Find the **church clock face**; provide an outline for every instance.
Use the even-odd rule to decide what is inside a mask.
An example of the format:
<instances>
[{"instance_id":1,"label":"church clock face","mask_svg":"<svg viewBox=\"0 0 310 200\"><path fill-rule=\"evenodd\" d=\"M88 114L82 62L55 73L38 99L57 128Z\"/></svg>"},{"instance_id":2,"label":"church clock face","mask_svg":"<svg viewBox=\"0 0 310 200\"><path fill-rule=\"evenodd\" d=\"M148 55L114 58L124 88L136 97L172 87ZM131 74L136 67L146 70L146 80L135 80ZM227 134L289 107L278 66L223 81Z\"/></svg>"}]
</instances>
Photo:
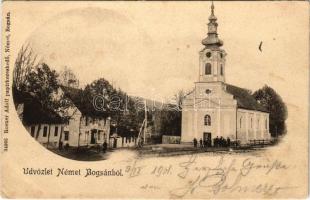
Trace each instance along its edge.
<instances>
[{"instance_id":1,"label":"church clock face","mask_svg":"<svg viewBox=\"0 0 310 200\"><path fill-rule=\"evenodd\" d=\"M210 58L211 56L211 52L207 52L206 55L207 58Z\"/></svg>"}]
</instances>

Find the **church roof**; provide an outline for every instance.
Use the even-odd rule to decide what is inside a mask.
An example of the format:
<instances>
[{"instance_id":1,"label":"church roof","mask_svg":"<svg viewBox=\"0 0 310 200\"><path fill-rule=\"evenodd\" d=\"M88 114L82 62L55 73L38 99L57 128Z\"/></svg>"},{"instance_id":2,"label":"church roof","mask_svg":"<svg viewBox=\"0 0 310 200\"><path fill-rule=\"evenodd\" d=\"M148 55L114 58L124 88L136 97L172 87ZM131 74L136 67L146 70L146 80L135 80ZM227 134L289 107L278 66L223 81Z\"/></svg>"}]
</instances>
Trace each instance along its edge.
<instances>
[{"instance_id":1,"label":"church roof","mask_svg":"<svg viewBox=\"0 0 310 200\"><path fill-rule=\"evenodd\" d=\"M235 100L237 100L237 104L238 108L241 108L251 110L255 110L264 112L268 112L263 106L259 104L251 94L251 91L243 88L238 87L233 85L228 84L224 84L226 85L226 91L231 94L232 94Z\"/></svg>"}]
</instances>

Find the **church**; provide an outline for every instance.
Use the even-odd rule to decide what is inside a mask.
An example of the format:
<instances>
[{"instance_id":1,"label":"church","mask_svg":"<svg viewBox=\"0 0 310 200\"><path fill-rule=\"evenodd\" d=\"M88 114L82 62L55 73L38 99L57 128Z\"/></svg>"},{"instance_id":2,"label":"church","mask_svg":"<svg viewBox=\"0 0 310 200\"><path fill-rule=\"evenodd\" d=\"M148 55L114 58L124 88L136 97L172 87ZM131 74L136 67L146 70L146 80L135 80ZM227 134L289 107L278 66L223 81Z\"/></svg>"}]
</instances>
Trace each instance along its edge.
<instances>
[{"instance_id":1,"label":"church","mask_svg":"<svg viewBox=\"0 0 310 200\"><path fill-rule=\"evenodd\" d=\"M223 41L219 39L217 31L218 24L217 19L214 13L214 6L212 2L208 26L208 33L206 38L201 41L204 47L199 53L199 77L192 91L186 95L183 101L182 114L181 143L192 142L195 138L198 140L207 140L213 143L213 139L217 137L229 138L232 141L236 141L242 145L248 144L252 141L259 140L270 140L269 125L269 113L254 99L249 90L226 83L225 78L225 68L226 54L225 50L221 48L223 45Z\"/></svg>"}]
</instances>

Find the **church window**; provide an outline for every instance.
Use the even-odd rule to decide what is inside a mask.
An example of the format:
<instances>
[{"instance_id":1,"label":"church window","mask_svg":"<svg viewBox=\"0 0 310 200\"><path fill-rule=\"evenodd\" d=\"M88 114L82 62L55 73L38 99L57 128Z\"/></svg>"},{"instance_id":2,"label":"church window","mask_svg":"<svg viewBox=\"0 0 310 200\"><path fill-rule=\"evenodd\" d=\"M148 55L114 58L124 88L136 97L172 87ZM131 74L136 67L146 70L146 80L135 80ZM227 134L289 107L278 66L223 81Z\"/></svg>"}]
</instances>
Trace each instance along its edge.
<instances>
[{"instance_id":1,"label":"church window","mask_svg":"<svg viewBox=\"0 0 310 200\"><path fill-rule=\"evenodd\" d=\"M207 52L206 54L207 58L210 58L211 56L211 52Z\"/></svg>"},{"instance_id":2,"label":"church window","mask_svg":"<svg viewBox=\"0 0 310 200\"><path fill-rule=\"evenodd\" d=\"M211 64L210 63L206 63L205 68L205 74L207 75L211 74Z\"/></svg>"},{"instance_id":3,"label":"church window","mask_svg":"<svg viewBox=\"0 0 310 200\"><path fill-rule=\"evenodd\" d=\"M261 128L260 127L260 120L258 118L257 123L257 129Z\"/></svg>"},{"instance_id":4,"label":"church window","mask_svg":"<svg viewBox=\"0 0 310 200\"><path fill-rule=\"evenodd\" d=\"M220 57L223 58L223 53L220 53Z\"/></svg>"},{"instance_id":5,"label":"church window","mask_svg":"<svg viewBox=\"0 0 310 200\"><path fill-rule=\"evenodd\" d=\"M242 117L240 117L239 124L240 122L239 127L241 130L242 121Z\"/></svg>"},{"instance_id":6,"label":"church window","mask_svg":"<svg viewBox=\"0 0 310 200\"><path fill-rule=\"evenodd\" d=\"M265 119L265 129L267 129L267 119Z\"/></svg>"},{"instance_id":7,"label":"church window","mask_svg":"<svg viewBox=\"0 0 310 200\"><path fill-rule=\"evenodd\" d=\"M210 115L205 115L204 120L204 124L207 126L211 126L211 119Z\"/></svg>"},{"instance_id":8,"label":"church window","mask_svg":"<svg viewBox=\"0 0 310 200\"><path fill-rule=\"evenodd\" d=\"M223 65L221 63L220 70L220 74L223 75Z\"/></svg>"}]
</instances>

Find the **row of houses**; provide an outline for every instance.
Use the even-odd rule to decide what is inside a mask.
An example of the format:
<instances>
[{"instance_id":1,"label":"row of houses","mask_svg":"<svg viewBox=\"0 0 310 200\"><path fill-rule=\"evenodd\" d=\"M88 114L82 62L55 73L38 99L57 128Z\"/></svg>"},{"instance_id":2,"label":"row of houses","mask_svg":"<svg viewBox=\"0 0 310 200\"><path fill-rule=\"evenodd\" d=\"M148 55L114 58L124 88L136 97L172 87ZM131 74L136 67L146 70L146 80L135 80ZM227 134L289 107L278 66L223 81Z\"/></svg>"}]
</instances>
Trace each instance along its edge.
<instances>
[{"instance_id":1,"label":"row of houses","mask_svg":"<svg viewBox=\"0 0 310 200\"><path fill-rule=\"evenodd\" d=\"M61 145L68 145L72 147L87 146L101 145L105 142L111 147L115 141L110 139L110 128L111 118L107 115L104 114L95 116L91 111L85 109L85 105L82 105L80 100L77 94L79 89L67 87L60 87L56 95L70 101L70 107L67 108L65 112L67 116L66 121L61 114L54 111L41 104L34 96L29 93L16 92L18 93L14 95L14 101L16 105L18 114L25 127L32 137L45 146L49 148L57 148ZM117 136L115 136L115 140L117 140Z\"/></svg>"},{"instance_id":2,"label":"row of houses","mask_svg":"<svg viewBox=\"0 0 310 200\"><path fill-rule=\"evenodd\" d=\"M133 147L137 145L137 134L133 133L123 137L116 133L118 132L115 124L111 123L112 120L110 116L107 112L102 111L98 114L91 103L88 105L81 101L81 90L75 87L66 86L62 85L54 96L56 99L63 98L69 102L70 106L64 112L60 113L50 109L35 98L35 95L26 92L14 91L14 102L19 116L23 124L26 129L34 139L47 148L57 148L68 145L71 147L87 147L99 145L103 145L105 141L110 148L125 147ZM146 140L149 143L160 135L160 118L158 110L160 110L160 105L155 106L153 101L146 101L151 116L148 122ZM144 102L143 98L139 98L139 101Z\"/></svg>"}]
</instances>

